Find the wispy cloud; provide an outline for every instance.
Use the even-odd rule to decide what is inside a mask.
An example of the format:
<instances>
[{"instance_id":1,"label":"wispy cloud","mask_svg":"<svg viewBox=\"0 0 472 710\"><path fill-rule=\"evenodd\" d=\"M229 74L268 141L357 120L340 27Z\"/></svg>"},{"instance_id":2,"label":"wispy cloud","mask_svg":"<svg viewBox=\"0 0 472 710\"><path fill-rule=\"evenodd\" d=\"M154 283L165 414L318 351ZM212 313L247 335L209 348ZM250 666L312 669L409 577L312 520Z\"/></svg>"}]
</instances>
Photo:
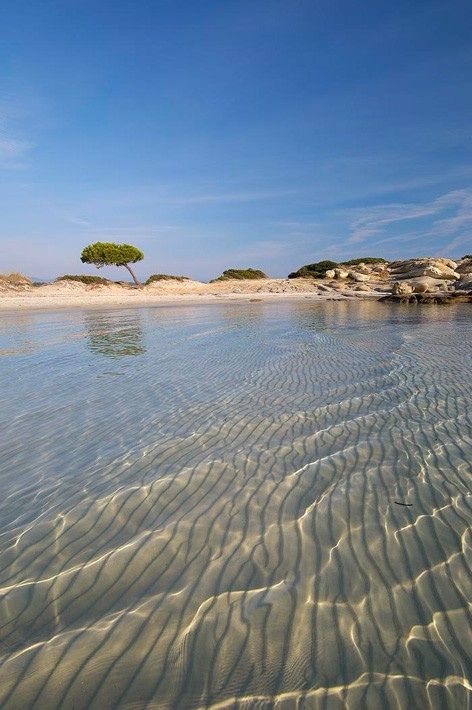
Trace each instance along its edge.
<instances>
[{"instance_id":1,"label":"wispy cloud","mask_svg":"<svg viewBox=\"0 0 472 710\"><path fill-rule=\"evenodd\" d=\"M348 244L372 243L372 237L381 237L375 243L384 243L392 238L399 239L403 237L408 240L419 239L426 237L434 237L455 236L451 247L466 243L472 239L472 189L468 188L449 192L423 204L387 204L366 208L350 210L357 215L350 223L350 235L347 241ZM388 231L391 226L403 222L409 222L416 223L413 229L409 229L407 235L399 229L394 237L388 237Z\"/></svg>"},{"instance_id":2,"label":"wispy cloud","mask_svg":"<svg viewBox=\"0 0 472 710\"><path fill-rule=\"evenodd\" d=\"M31 147L31 144L23 140L8 137L0 134L0 169L10 169L15 170L25 168L25 158L27 153Z\"/></svg>"},{"instance_id":3,"label":"wispy cloud","mask_svg":"<svg viewBox=\"0 0 472 710\"><path fill-rule=\"evenodd\" d=\"M218 190L211 187L207 190L203 187L200 192L186 185L178 185L152 184L150 185L133 185L123 188L101 191L99 196L92 197L87 200L91 210L97 205L117 208L147 206L151 205L162 207L178 207L232 203L244 203L274 200L295 195L306 192L307 188L292 188L257 190Z\"/></svg>"},{"instance_id":4,"label":"wispy cloud","mask_svg":"<svg viewBox=\"0 0 472 710\"><path fill-rule=\"evenodd\" d=\"M424 205L395 204L391 205L383 205L361 210L363 214L351 224L351 234L348 240L349 245L363 242L368 238L381 233L390 225L396 222L419 219L420 218L433 215L437 212L437 208L432 205Z\"/></svg>"},{"instance_id":5,"label":"wispy cloud","mask_svg":"<svg viewBox=\"0 0 472 710\"><path fill-rule=\"evenodd\" d=\"M270 200L293 195L299 193L301 190L269 190L267 191L248 191L224 193L217 193L197 195L190 195L172 198L169 201L174 204L194 204L244 202Z\"/></svg>"},{"instance_id":6,"label":"wispy cloud","mask_svg":"<svg viewBox=\"0 0 472 710\"><path fill-rule=\"evenodd\" d=\"M87 227L87 228L92 226L90 222L88 220L78 217L76 217L72 215L63 215L62 218L64 221L70 224L81 227Z\"/></svg>"},{"instance_id":7,"label":"wispy cloud","mask_svg":"<svg viewBox=\"0 0 472 710\"><path fill-rule=\"evenodd\" d=\"M58 203L52 199L34 196L31 199L31 203L34 207L51 216L61 223L64 222L70 225L81 228L90 228L94 225L90 220L85 217L76 209L67 204L63 205Z\"/></svg>"}]
</instances>

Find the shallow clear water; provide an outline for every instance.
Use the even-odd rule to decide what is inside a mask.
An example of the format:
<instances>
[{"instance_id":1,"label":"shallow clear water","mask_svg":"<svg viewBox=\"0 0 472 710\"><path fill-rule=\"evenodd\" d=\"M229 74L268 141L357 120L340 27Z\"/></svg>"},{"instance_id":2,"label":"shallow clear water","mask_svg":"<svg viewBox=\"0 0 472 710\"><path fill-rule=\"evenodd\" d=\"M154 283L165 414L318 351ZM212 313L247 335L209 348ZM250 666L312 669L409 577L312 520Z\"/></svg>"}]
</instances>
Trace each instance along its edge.
<instances>
[{"instance_id":1,"label":"shallow clear water","mask_svg":"<svg viewBox=\"0 0 472 710\"><path fill-rule=\"evenodd\" d=\"M467 707L471 671L470 598L472 416L472 313L469 307L402 307L383 303L304 302L73 312L4 314L0 317L1 437L0 452L0 706L7 708L185 708L189 707L376 708Z\"/></svg>"}]
</instances>

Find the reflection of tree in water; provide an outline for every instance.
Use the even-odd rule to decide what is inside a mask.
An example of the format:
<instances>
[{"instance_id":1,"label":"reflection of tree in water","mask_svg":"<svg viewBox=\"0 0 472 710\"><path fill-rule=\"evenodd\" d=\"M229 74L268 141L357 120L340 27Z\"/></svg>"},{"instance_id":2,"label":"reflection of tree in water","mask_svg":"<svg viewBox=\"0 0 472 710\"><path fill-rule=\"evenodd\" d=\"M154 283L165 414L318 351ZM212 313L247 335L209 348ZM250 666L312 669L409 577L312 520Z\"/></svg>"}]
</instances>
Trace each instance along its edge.
<instances>
[{"instance_id":1,"label":"reflection of tree in water","mask_svg":"<svg viewBox=\"0 0 472 710\"><path fill-rule=\"evenodd\" d=\"M129 314L117 313L89 313L84 316L84 323L88 339L88 346L91 351L112 358L126 356L133 356L142 354L146 352L140 314L136 313Z\"/></svg>"}]
</instances>

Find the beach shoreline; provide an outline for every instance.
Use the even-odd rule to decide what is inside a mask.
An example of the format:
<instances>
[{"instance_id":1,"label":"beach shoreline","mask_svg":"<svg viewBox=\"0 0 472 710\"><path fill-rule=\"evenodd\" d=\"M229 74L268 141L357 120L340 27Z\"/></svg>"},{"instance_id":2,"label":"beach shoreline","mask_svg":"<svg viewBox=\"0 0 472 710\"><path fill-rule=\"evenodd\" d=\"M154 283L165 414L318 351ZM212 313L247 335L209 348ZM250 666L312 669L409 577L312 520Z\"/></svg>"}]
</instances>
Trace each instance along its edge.
<instances>
[{"instance_id":1,"label":"beach shoreline","mask_svg":"<svg viewBox=\"0 0 472 710\"><path fill-rule=\"evenodd\" d=\"M89 286L79 283L57 283L19 291L4 292L0 294L0 312L43 310L58 310L82 308L99 308L150 307L206 304L289 301L304 299L319 302L330 300L377 300L386 295L387 291L356 291L343 284L341 287L322 290L313 282L302 280L269 279L263 282L257 281L210 284L195 282L166 282L138 289L116 285L104 286Z\"/></svg>"},{"instance_id":2,"label":"beach shoreline","mask_svg":"<svg viewBox=\"0 0 472 710\"><path fill-rule=\"evenodd\" d=\"M457 262L444 258L422 258L379 264L362 262L347 269L337 268L328 270L323 274L309 272L307 268L295 277L287 278L220 278L207 283L184 277L164 275L160 278L150 279L141 287L137 288L127 282L95 281L86 276L72 276L39 285L18 273L0 276L0 312L44 310L59 310L81 308L125 308L222 303L279 302L303 299L319 302L330 300L352 301L389 299L406 303L450 303L454 301L472 302L472 258L465 257Z\"/></svg>"},{"instance_id":3,"label":"beach shoreline","mask_svg":"<svg viewBox=\"0 0 472 710\"><path fill-rule=\"evenodd\" d=\"M357 301L361 300L378 301L384 294L355 294L350 295L340 294L316 294L308 293L265 293L255 297L253 293L239 294L204 295L157 295L149 294L133 296L129 294L119 297L107 294L71 296L67 295L45 297L32 295L22 296L8 296L0 298L0 313L55 310L71 310L87 308L100 309L161 307L182 305L187 306L221 304L269 303L306 300L314 302L337 301Z\"/></svg>"}]
</instances>

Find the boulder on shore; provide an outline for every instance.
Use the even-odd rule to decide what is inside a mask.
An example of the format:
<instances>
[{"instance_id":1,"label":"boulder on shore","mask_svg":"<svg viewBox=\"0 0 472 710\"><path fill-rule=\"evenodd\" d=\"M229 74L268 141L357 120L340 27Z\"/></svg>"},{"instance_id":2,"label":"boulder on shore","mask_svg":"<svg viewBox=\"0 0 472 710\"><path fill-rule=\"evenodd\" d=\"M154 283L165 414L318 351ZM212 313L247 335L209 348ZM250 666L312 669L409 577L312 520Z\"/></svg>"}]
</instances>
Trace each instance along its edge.
<instances>
[{"instance_id":1,"label":"boulder on shore","mask_svg":"<svg viewBox=\"0 0 472 710\"><path fill-rule=\"evenodd\" d=\"M350 271L348 275L349 277L350 278L359 283L369 282L370 278L368 274L359 273L355 271Z\"/></svg>"},{"instance_id":2,"label":"boulder on shore","mask_svg":"<svg viewBox=\"0 0 472 710\"><path fill-rule=\"evenodd\" d=\"M443 305L455 303L472 303L472 295L466 294L462 292L438 292L434 293L414 293L406 295L387 295L380 299L380 301L414 304L436 304Z\"/></svg>"},{"instance_id":3,"label":"boulder on shore","mask_svg":"<svg viewBox=\"0 0 472 710\"><path fill-rule=\"evenodd\" d=\"M422 277L417 277L410 280L408 282L412 287L414 293L433 293L439 291L447 291L449 287L448 281L441 279L434 278L430 276L420 276Z\"/></svg>"},{"instance_id":4,"label":"boulder on shore","mask_svg":"<svg viewBox=\"0 0 472 710\"><path fill-rule=\"evenodd\" d=\"M468 274L467 273L462 275L460 280L456 281L454 284L454 289L459 290L468 291L472 291L472 273Z\"/></svg>"},{"instance_id":5,"label":"boulder on shore","mask_svg":"<svg viewBox=\"0 0 472 710\"><path fill-rule=\"evenodd\" d=\"M338 269L334 269L334 274L336 279L347 279L349 275L349 271L346 270L341 268L336 268Z\"/></svg>"},{"instance_id":6,"label":"boulder on shore","mask_svg":"<svg viewBox=\"0 0 472 710\"><path fill-rule=\"evenodd\" d=\"M413 293L413 286L409 283L405 281L398 281L393 284L392 291L392 295L398 296L407 295Z\"/></svg>"},{"instance_id":7,"label":"boulder on shore","mask_svg":"<svg viewBox=\"0 0 472 710\"><path fill-rule=\"evenodd\" d=\"M461 261L456 270L459 274L463 275L464 274L472 274L472 259L466 259L462 261Z\"/></svg>"}]
</instances>

